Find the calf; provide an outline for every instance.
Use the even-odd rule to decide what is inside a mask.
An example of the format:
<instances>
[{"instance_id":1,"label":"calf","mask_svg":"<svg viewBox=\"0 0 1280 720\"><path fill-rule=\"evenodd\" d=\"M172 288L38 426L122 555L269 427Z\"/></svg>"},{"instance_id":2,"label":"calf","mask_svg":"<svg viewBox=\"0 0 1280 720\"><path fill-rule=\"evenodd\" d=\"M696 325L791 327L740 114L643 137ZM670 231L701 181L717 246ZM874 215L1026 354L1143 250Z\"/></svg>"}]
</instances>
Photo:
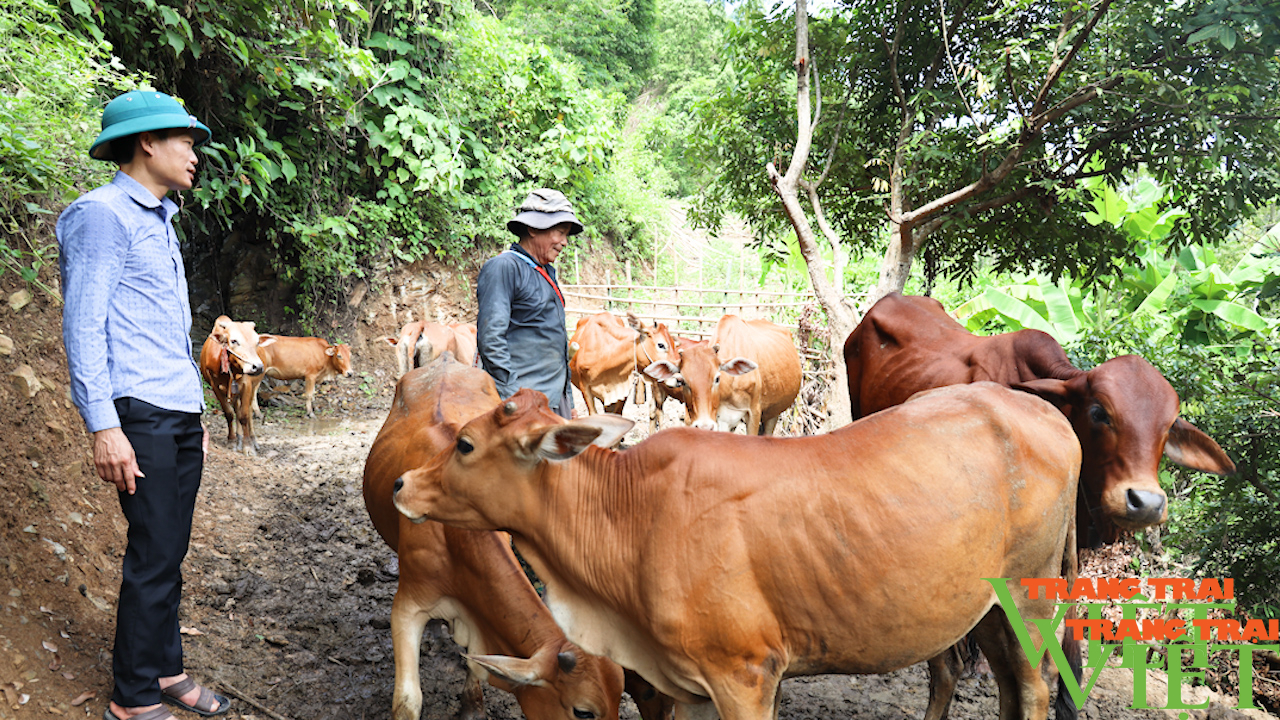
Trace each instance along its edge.
<instances>
[{"instance_id":1,"label":"calf","mask_svg":"<svg viewBox=\"0 0 1280 720\"><path fill-rule=\"evenodd\" d=\"M779 417L792 404L799 393L802 377L799 355L788 331L766 320L746 321L735 315L725 315L718 323L713 341L687 345L678 352L679 365L668 360L655 362L644 369L645 374L668 385L685 405L687 422L694 427L729 431L745 423L748 434L772 435Z\"/></svg>"},{"instance_id":2,"label":"calf","mask_svg":"<svg viewBox=\"0 0 1280 720\"><path fill-rule=\"evenodd\" d=\"M252 400L252 408L255 416L262 417L257 398L257 389L265 376L283 380L305 379L304 394L307 416L314 418L313 401L316 384L337 376L349 377L353 375L350 346L343 344L332 345L324 339L315 337L292 337L276 335L273 343L269 346L260 346L259 356L265 368L264 374L246 379L246 391Z\"/></svg>"},{"instance_id":3,"label":"calf","mask_svg":"<svg viewBox=\"0 0 1280 720\"><path fill-rule=\"evenodd\" d=\"M430 365L410 371L399 382L389 415L372 446L364 470L364 498L371 520L382 537L399 556L400 579L390 615L395 664L394 720L417 720L422 708L418 661L422 632L430 619L442 619L450 623L455 641L468 651L468 675L463 689L461 718L484 717L481 680L514 693L526 717L535 720L582 718L617 718L623 679L622 669L606 659L586 653L565 638L526 579L504 533L461 530L432 522L414 523L394 510L391 485L399 475L428 461L441 450L453 447L457 430L465 421L500 404L493 381L485 372L458 363L448 354Z\"/></svg>"},{"instance_id":4,"label":"calf","mask_svg":"<svg viewBox=\"0 0 1280 720\"><path fill-rule=\"evenodd\" d=\"M264 370L264 365L258 354L259 349L268 347L276 341L275 337L266 335L260 337L255 331L253 322L235 322L225 315L216 318L212 332L202 346L200 364L202 375L211 387L227 421L228 427L228 444L238 451L242 450L248 454L257 454L257 443L253 431L254 390ZM250 380L256 380L252 389L248 387ZM241 431L237 435L237 420Z\"/></svg>"},{"instance_id":5,"label":"calf","mask_svg":"<svg viewBox=\"0 0 1280 720\"><path fill-rule=\"evenodd\" d=\"M779 683L787 676L833 673L883 673L936 656L972 630L991 662L1000 690L1001 720L1045 718L1049 690L1028 658L986 578L1004 578L1023 618L1045 620L1056 614L1053 598L1029 598L1019 579L1059 577L1071 545L1080 448L1068 422L1046 401L993 383L940 389L826 435L794 438L749 437L679 428L663 431L621 453L602 448L632 427L628 420L606 414L567 422L549 411L545 397L527 389L461 427L452 446L395 481L395 505L410 521L434 520L470 530L509 529L517 548L547 585L545 600L569 638L636 671L677 702L676 718L688 718L711 702L721 718L767 720L778 717ZM1038 624L1026 622L1026 631L1036 645L1043 641Z\"/></svg>"},{"instance_id":6,"label":"calf","mask_svg":"<svg viewBox=\"0 0 1280 720\"><path fill-rule=\"evenodd\" d=\"M626 323L607 311L579 319L570 344L570 381L582 392L588 415L597 413L597 399L606 413L620 413L639 369L669 357L675 344L665 324L646 325L633 314L627 313ZM657 429L662 419L662 405L666 394L655 387L655 403L651 418L651 432ZM635 385L637 402L643 402L643 385Z\"/></svg>"}]
</instances>

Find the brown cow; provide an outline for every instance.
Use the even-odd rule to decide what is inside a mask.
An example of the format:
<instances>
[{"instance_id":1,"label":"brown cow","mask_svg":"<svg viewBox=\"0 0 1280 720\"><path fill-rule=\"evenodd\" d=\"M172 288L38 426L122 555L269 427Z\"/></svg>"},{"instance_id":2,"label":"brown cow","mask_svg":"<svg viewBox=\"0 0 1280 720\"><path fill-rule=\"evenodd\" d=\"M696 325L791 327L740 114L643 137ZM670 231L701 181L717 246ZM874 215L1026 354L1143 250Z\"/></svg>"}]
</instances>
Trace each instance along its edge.
<instances>
[{"instance_id":1,"label":"brown cow","mask_svg":"<svg viewBox=\"0 0 1280 720\"><path fill-rule=\"evenodd\" d=\"M427 321L416 321L405 324L398 338L383 338L396 352L398 378L403 376L408 370L426 365L448 350L462 364L473 365L476 352L476 326L469 323L456 323L448 325Z\"/></svg>"},{"instance_id":2,"label":"brown cow","mask_svg":"<svg viewBox=\"0 0 1280 720\"><path fill-rule=\"evenodd\" d=\"M722 719L761 720L777 717L779 681L790 676L830 673L883 673L936 656L971 630L989 655L999 684L1002 720L1044 718L1050 694L1036 667L1027 660L987 578L1005 578L1024 618L1052 618L1054 600L1027 598L1019 579L1059 576L1071 544L1080 448L1069 424L1049 403L989 382L937 390L823 436L766 439L680 428L663 431L622 453L591 446L622 436L632 423L607 414L567 422L550 413L544 395L526 390L462 427L452 448L396 480L395 506L411 520L431 519L475 530L505 528L548 588L544 599L569 638L636 671L679 704L675 717L686 717L709 699ZM1038 628L1026 623L1034 642L1041 642Z\"/></svg>"},{"instance_id":3,"label":"brown cow","mask_svg":"<svg viewBox=\"0 0 1280 720\"><path fill-rule=\"evenodd\" d=\"M264 375L248 378L246 390L252 400L252 407L255 417L262 417L257 398L257 389L266 376L281 380L305 379L304 395L307 417L314 418L313 401L316 384L334 377L351 377L353 373L350 347L345 344L332 345L324 339L315 337L293 337L272 335L275 339L274 343L265 347L260 344L259 356L265 367Z\"/></svg>"},{"instance_id":4,"label":"brown cow","mask_svg":"<svg viewBox=\"0 0 1280 720\"><path fill-rule=\"evenodd\" d=\"M1083 450L1078 515L1079 541L1091 545L1116 541L1121 529L1135 530L1167 521L1166 495L1157 482L1161 454L1186 467L1216 474L1234 473L1234 465L1215 441L1179 416L1179 396L1159 371L1139 356L1129 355L1111 359L1086 372L1072 366L1059 344L1049 334L1029 329L988 337L974 336L947 314L940 303L931 298L888 295L876 303L846 341L844 350L854 419L900 403L919 391L952 384L989 380L1040 395L1059 407L1074 427Z\"/></svg>"},{"instance_id":5,"label":"brown cow","mask_svg":"<svg viewBox=\"0 0 1280 720\"><path fill-rule=\"evenodd\" d=\"M583 394L588 415L597 413L596 399L607 413L621 413L638 370L656 361L665 360L673 349L674 342L665 324L646 325L633 314L628 312L626 323L607 311L579 319L570 344L569 366L572 384ZM655 388L655 406L651 416L651 431L656 430L662 419L662 404L666 394ZM643 385L636 385L636 401L642 402Z\"/></svg>"},{"instance_id":6,"label":"brown cow","mask_svg":"<svg viewBox=\"0 0 1280 720\"><path fill-rule=\"evenodd\" d=\"M1164 377L1144 359L1131 355L1113 358L1086 372L1073 367L1059 344L1049 334L1030 329L987 337L971 335L932 298L892 294L878 301L846 340L844 350L854 420L903 402L917 392L951 384L992 381L1040 395L1057 405L1070 421L1083 449L1077 503L1077 543L1082 547L1114 542L1122 529L1137 530L1167 520L1167 499L1157 480L1161 453L1175 462L1194 469L1222 474L1234 472L1234 464L1211 438L1178 416L1179 397ZM930 696L949 704L960 668L955 653L930 661ZM1069 696L1060 692L1056 709L1059 720L1076 717L1076 709ZM1073 663L1079 656L1078 639L1068 635L1064 646Z\"/></svg>"},{"instance_id":7,"label":"brown cow","mask_svg":"<svg viewBox=\"0 0 1280 720\"><path fill-rule=\"evenodd\" d=\"M463 689L461 718L484 717L481 680L514 693L526 717L532 719L617 718L623 679L622 670L604 658L587 654L565 638L523 574L504 533L460 530L431 522L415 524L396 511L392 503L392 483L402 472L425 463L438 452L453 445L456 430L465 421L501 403L491 378L484 372L456 362L448 354L427 367L412 370L399 381L390 413L372 446L364 470L364 500L376 530L399 556L400 577L391 616L395 669L393 715L396 720L417 720L422 704L418 662L422 632L430 619L443 619L451 624L454 639L469 652L468 675Z\"/></svg>"},{"instance_id":8,"label":"brown cow","mask_svg":"<svg viewBox=\"0 0 1280 720\"><path fill-rule=\"evenodd\" d=\"M800 358L788 331L766 320L746 321L735 315L725 315L718 323L713 341L693 344L679 351L679 365L668 360L654 363L645 368L645 375L674 387L679 399L687 406L686 420L693 427L731 431L740 423L745 423L748 434L772 435L779 417L793 403L799 392L802 380Z\"/></svg>"},{"instance_id":9,"label":"brown cow","mask_svg":"<svg viewBox=\"0 0 1280 720\"><path fill-rule=\"evenodd\" d=\"M236 322L224 315L216 318L212 332L202 346L200 364L202 375L211 387L227 421L228 427L228 443L238 451L242 450L248 454L256 454L257 444L252 427L254 396L247 386L247 379L262 375L264 366L258 354L258 349L270 346L276 338L264 335L261 342L252 322ZM238 436L236 425L238 420L240 431Z\"/></svg>"}]
</instances>

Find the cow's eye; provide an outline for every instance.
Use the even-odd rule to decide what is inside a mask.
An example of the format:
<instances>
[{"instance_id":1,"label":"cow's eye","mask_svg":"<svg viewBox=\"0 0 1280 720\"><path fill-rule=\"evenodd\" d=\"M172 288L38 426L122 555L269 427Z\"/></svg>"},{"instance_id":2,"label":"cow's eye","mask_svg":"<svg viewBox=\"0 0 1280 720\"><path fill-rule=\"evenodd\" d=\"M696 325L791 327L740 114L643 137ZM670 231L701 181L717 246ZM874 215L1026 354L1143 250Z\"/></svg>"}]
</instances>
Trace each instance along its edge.
<instances>
[{"instance_id":1,"label":"cow's eye","mask_svg":"<svg viewBox=\"0 0 1280 720\"><path fill-rule=\"evenodd\" d=\"M580 709L575 707L573 710L574 717L583 720L592 720L597 717L594 712L587 710Z\"/></svg>"},{"instance_id":2,"label":"cow's eye","mask_svg":"<svg viewBox=\"0 0 1280 720\"><path fill-rule=\"evenodd\" d=\"M1093 405L1090 409L1090 417L1093 423L1110 425L1110 418L1106 410L1101 405Z\"/></svg>"},{"instance_id":3,"label":"cow's eye","mask_svg":"<svg viewBox=\"0 0 1280 720\"><path fill-rule=\"evenodd\" d=\"M474 444L466 438L459 438L456 443L456 446L459 453L465 455L471 453L474 449Z\"/></svg>"},{"instance_id":4,"label":"cow's eye","mask_svg":"<svg viewBox=\"0 0 1280 720\"><path fill-rule=\"evenodd\" d=\"M657 347L659 350L666 351L667 347L665 343L661 342L657 342Z\"/></svg>"},{"instance_id":5,"label":"cow's eye","mask_svg":"<svg viewBox=\"0 0 1280 720\"><path fill-rule=\"evenodd\" d=\"M720 382L721 378L718 374L714 379L713 384L713 386L717 386Z\"/></svg>"}]
</instances>

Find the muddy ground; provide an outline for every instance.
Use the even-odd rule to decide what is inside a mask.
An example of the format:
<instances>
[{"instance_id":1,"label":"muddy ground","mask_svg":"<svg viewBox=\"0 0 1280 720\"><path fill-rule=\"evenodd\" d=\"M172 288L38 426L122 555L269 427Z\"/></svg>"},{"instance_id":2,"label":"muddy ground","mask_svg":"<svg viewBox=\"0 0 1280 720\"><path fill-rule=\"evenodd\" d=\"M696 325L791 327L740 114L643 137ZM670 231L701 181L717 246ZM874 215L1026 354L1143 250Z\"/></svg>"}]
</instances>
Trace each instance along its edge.
<instances>
[{"instance_id":1,"label":"muddy ground","mask_svg":"<svg viewBox=\"0 0 1280 720\"><path fill-rule=\"evenodd\" d=\"M384 720L390 717L393 670L389 615L397 578L396 558L371 528L360 492L363 463L393 396L389 354L370 330L364 342L353 344L359 377L323 387L316 400L318 420L303 419L297 397L284 394L259 426L261 453L252 458L227 449L223 417L209 413L205 418L214 438L197 509L182 611L188 670L198 679L235 697L229 720ZM93 476L84 427L69 401L56 307L39 297L21 309L0 308L0 476L0 718L100 717L110 694L110 652L124 531L114 493ZM827 718L902 720L922 717L928 694L922 665L883 676L804 678L785 682L782 719ZM448 638L427 637L421 664L426 719L455 716L463 672L457 649ZM1132 710L1125 670L1107 671L1086 707L1084 718L1105 720L1179 717L1175 712ZM997 717L994 683L987 677L963 678L950 716L956 720ZM487 703L492 718L521 717L511 695L488 688ZM1093 574L1110 575L1127 564L1122 552ZM1219 705L1191 717L1240 717ZM634 708L624 699L623 718L635 718ZM0 286L5 298L18 288L5 281ZM36 389L16 375L38 379ZM668 417L681 417L671 402ZM1247 717L1274 717L1250 710Z\"/></svg>"}]
</instances>

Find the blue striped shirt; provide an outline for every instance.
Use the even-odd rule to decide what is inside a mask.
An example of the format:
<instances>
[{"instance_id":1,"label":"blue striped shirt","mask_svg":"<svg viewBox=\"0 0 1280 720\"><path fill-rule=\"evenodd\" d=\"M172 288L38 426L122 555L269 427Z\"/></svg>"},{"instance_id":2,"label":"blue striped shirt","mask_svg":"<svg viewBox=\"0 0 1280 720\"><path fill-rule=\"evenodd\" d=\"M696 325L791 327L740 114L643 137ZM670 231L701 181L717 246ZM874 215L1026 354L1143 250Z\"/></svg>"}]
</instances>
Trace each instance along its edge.
<instances>
[{"instance_id":1,"label":"blue striped shirt","mask_svg":"<svg viewBox=\"0 0 1280 720\"><path fill-rule=\"evenodd\" d=\"M59 261L64 301L63 336L70 372L72 398L91 433L120 425L113 400L129 396L168 410L197 413L203 410L203 389L190 338L191 314L184 266L172 220L179 207L167 197L161 200L126 173L117 172L111 183L81 196L63 211L55 228L61 251Z\"/></svg>"}]
</instances>

